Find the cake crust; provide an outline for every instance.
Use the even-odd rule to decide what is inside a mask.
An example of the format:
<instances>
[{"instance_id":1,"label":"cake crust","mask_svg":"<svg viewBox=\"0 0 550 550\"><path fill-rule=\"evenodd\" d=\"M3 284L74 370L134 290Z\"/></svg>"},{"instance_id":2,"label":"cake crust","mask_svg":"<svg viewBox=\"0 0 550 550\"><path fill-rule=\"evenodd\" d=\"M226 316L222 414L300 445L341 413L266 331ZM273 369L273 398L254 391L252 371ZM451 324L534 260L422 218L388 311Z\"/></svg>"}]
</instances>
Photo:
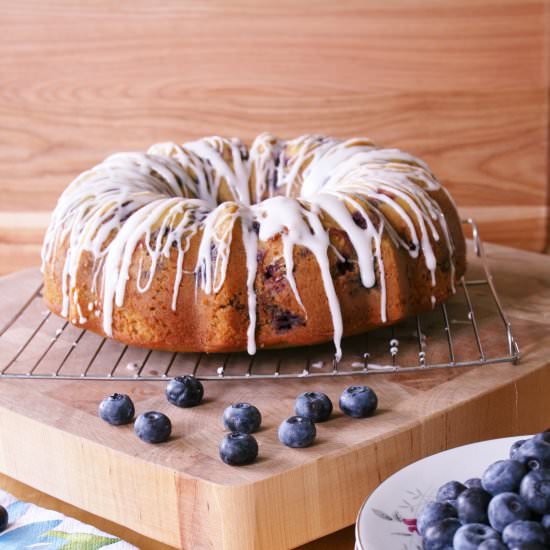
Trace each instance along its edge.
<instances>
[{"instance_id":1,"label":"cake crust","mask_svg":"<svg viewBox=\"0 0 550 550\"><path fill-rule=\"evenodd\" d=\"M359 333L423 312L448 299L466 268L464 238L458 214L450 196L421 161L399 151L375 148L368 139L341 141L309 136L286 142L262 134L249 149L236 140L209 138L181 146L169 144L154 146L151 154L107 161L73 182L60 199L45 240L43 254L44 298L49 308L78 326L125 343L159 350L209 352L254 351L258 348L302 346L334 340L338 357L341 337Z\"/></svg>"}]
</instances>

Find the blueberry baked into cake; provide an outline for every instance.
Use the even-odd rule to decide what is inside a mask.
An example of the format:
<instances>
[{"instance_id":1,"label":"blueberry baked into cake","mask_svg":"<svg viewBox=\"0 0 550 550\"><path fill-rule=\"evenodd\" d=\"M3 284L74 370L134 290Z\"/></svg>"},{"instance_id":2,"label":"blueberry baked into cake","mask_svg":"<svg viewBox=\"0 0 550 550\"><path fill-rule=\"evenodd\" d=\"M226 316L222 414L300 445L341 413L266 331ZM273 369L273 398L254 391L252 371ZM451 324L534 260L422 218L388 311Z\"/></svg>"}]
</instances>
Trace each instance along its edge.
<instances>
[{"instance_id":1,"label":"blueberry baked into cake","mask_svg":"<svg viewBox=\"0 0 550 550\"><path fill-rule=\"evenodd\" d=\"M424 162L396 149L379 148L365 138L341 140L311 134L287 141L263 133L248 147L237 139L210 137L183 144L165 143L155 144L145 153L117 153L77 177L62 194L55 209L43 244L44 297L50 309L76 325L128 344L173 351L225 352L246 350L252 355L257 348L308 345L333 339L337 358L341 356L341 338L400 320L447 300L465 269L465 242L455 204Z\"/></svg>"}]
</instances>

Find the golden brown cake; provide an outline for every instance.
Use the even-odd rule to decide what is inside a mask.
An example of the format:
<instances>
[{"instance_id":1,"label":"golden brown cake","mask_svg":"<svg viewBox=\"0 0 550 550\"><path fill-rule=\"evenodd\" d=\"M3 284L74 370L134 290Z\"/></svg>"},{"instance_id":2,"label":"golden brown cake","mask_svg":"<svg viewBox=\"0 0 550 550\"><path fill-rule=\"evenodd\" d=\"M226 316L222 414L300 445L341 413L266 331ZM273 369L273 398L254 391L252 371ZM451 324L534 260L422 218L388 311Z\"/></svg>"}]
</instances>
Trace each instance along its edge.
<instances>
[{"instance_id":1,"label":"golden brown cake","mask_svg":"<svg viewBox=\"0 0 550 550\"><path fill-rule=\"evenodd\" d=\"M76 325L129 344L174 351L235 351L312 344L333 339L337 358L341 356L341 336L363 332L434 307L449 297L465 270L465 241L453 201L423 161L398 150L379 148L366 139L339 140L318 136L304 136L287 142L262 133L248 149L240 140L212 137L180 145L168 142L152 146L147 153L117 153L75 179L59 198L43 246L44 297L50 309Z\"/></svg>"}]
</instances>

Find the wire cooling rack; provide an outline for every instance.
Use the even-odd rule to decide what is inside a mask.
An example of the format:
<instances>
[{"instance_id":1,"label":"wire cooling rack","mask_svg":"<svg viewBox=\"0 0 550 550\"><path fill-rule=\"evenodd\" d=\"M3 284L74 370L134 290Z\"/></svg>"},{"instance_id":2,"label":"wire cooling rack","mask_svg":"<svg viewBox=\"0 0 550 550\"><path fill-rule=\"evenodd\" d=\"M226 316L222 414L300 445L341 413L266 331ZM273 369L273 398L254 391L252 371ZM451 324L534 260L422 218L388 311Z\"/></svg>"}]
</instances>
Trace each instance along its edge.
<instances>
[{"instance_id":1,"label":"wire cooling rack","mask_svg":"<svg viewBox=\"0 0 550 550\"><path fill-rule=\"evenodd\" d=\"M430 312L413 317L391 327L384 327L343 341L343 359L335 361L332 344L282 350L264 350L253 356L242 354L172 353L140 349L115 342L74 326L46 310L42 300L42 287L37 288L23 306L0 332L0 378L110 380L141 380L158 381L184 374L191 374L203 380L223 380L308 377L420 371L437 368L450 368L519 361L520 353L509 322L496 291L476 225L471 218L463 223L472 236L468 253L468 272L470 279L462 278L453 297Z\"/></svg>"}]
</instances>

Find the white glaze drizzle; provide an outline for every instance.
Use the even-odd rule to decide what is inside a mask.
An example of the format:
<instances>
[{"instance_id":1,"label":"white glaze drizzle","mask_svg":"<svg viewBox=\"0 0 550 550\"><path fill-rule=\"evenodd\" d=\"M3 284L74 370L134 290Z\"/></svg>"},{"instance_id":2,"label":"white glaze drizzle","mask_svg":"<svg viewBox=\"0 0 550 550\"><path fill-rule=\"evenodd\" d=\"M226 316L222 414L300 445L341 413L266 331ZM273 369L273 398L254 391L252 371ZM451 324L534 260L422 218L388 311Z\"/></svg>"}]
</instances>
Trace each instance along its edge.
<instances>
[{"instance_id":1,"label":"white glaze drizzle","mask_svg":"<svg viewBox=\"0 0 550 550\"><path fill-rule=\"evenodd\" d=\"M254 173L255 182L255 186L253 190L253 202L256 203L273 196L276 192L277 184L281 171L280 159L282 151L282 144L277 138L267 133L263 133L256 137L250 148L250 161L251 177Z\"/></svg>"},{"instance_id":2,"label":"white glaze drizzle","mask_svg":"<svg viewBox=\"0 0 550 550\"><path fill-rule=\"evenodd\" d=\"M450 284L454 290L454 247L441 208L428 192L441 189L439 184L423 161L395 149L379 149L366 139L340 141L319 136L303 136L286 143L269 134L260 134L248 150L239 140L211 137L180 145L170 142L153 145L147 153L122 153L110 156L102 163L79 176L61 196L46 235L42 252L43 268L55 260L56 251L64 242L68 243L62 278L62 314L67 317L72 297L81 324L87 322L80 308L76 275L82 254L88 251L94 258L93 291L101 291L103 299L102 327L106 335L112 335L114 309L123 307L134 252L138 246L144 247L148 264L144 271L142 255L136 279L137 290L142 293L149 291L161 257L170 258L173 249L177 250L175 275L171 306L175 311L184 271L184 259L193 235L202 232L194 272L198 287L206 294L216 294L222 287L226 278L235 223L240 220L246 257L249 324L247 328L247 351L255 354L257 252L259 242L281 237L286 278L300 307L307 313L295 281L293 253L296 246L307 248L314 254L319 267L333 326L333 337L337 359L341 358L342 316L330 270L329 249L343 262L343 257L331 243L326 215L346 233L356 254L361 284L368 289L380 283L380 314L383 322L387 320L385 271L381 251L382 235L387 234L414 258L422 256L435 286L436 261L432 243L439 241L441 232L450 257ZM384 211L389 210L408 228L406 237L398 232ZM252 172L256 187L250 189ZM96 288L101 277L101 289Z\"/></svg>"},{"instance_id":3,"label":"white glaze drizzle","mask_svg":"<svg viewBox=\"0 0 550 550\"><path fill-rule=\"evenodd\" d=\"M256 353L256 340L255 336L256 326L256 299L255 284L258 260L257 261L258 243L258 239L254 229L254 221L251 209L244 207L241 211L242 237L246 255L247 275L247 303L249 315L249 325L247 329L247 352L252 355Z\"/></svg>"},{"instance_id":4,"label":"white glaze drizzle","mask_svg":"<svg viewBox=\"0 0 550 550\"><path fill-rule=\"evenodd\" d=\"M280 234L283 244L283 252L286 270L286 276L295 294L297 300L303 307L293 275L293 251L295 246L302 246L308 249L314 254L320 270L325 292L333 322L334 340L337 358L341 358L341 348L340 343L343 331L343 326L339 302L331 275L328 254L328 248L330 244L329 236L319 218L319 207L310 202L311 211L307 209L297 200L287 197L274 197L264 201L258 205L252 207L256 212L256 219L260 223L259 234L259 240L267 241Z\"/></svg>"}]
</instances>

